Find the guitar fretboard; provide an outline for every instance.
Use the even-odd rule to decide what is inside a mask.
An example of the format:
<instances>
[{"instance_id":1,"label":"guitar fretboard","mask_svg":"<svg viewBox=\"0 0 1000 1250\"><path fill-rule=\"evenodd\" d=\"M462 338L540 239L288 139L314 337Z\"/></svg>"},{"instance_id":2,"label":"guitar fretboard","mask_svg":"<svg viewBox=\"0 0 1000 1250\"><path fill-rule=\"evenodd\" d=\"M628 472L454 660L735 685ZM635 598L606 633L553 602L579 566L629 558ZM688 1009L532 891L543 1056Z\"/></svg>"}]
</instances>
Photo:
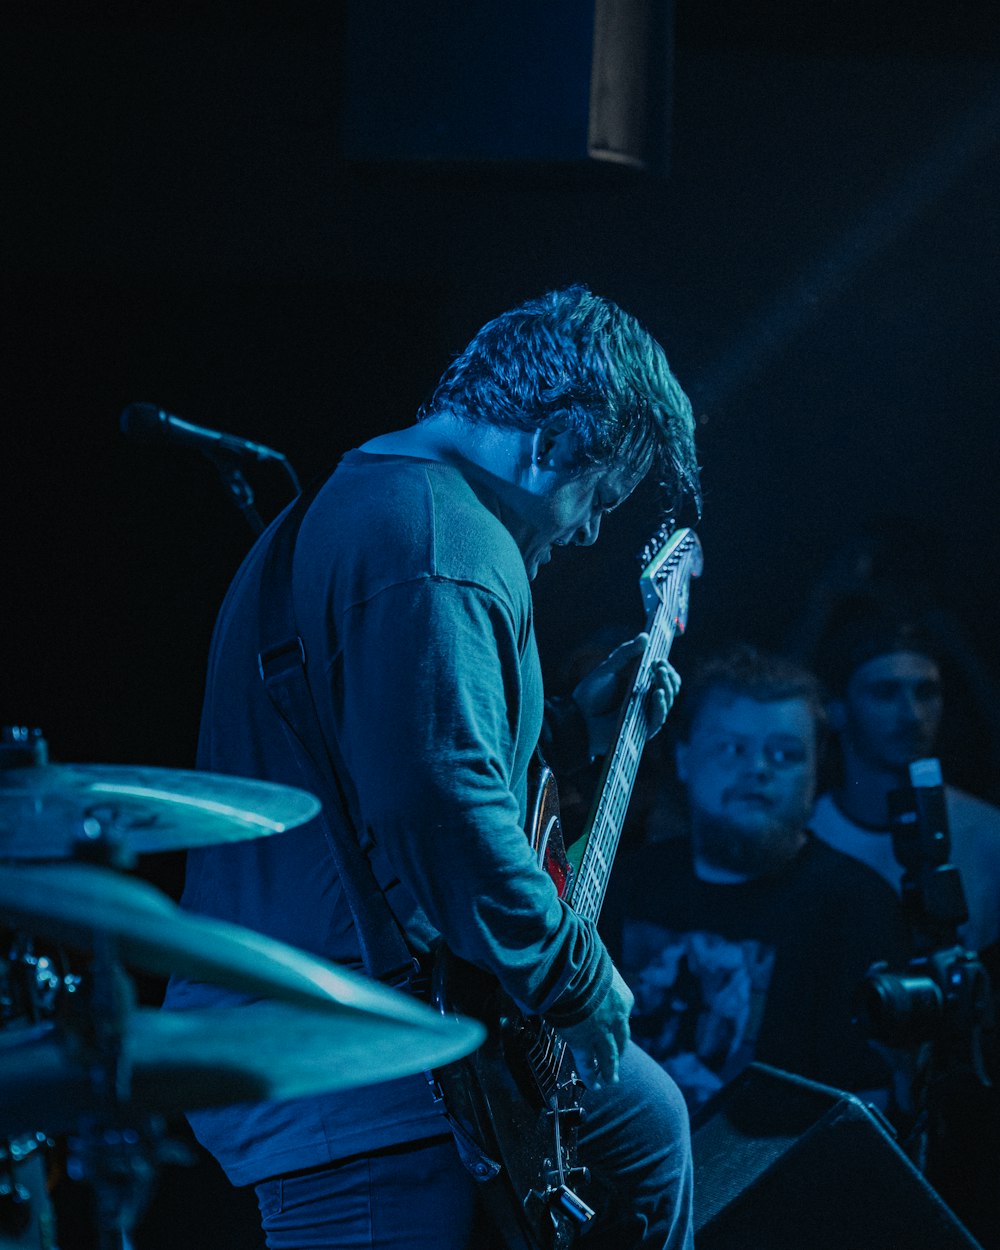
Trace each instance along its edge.
<instances>
[{"instance_id":1,"label":"guitar fretboard","mask_svg":"<svg viewBox=\"0 0 1000 1250\"><path fill-rule=\"evenodd\" d=\"M650 639L638 668L631 695L623 709L615 748L607 757L598 791L598 798L584 834L585 847L570 892L570 905L583 918L596 921L600 913L647 736L647 701L652 667L658 660L667 659L674 637L685 628L689 578L701 572L701 550L697 538L689 529L675 536L653 578L656 605L645 626Z\"/></svg>"}]
</instances>

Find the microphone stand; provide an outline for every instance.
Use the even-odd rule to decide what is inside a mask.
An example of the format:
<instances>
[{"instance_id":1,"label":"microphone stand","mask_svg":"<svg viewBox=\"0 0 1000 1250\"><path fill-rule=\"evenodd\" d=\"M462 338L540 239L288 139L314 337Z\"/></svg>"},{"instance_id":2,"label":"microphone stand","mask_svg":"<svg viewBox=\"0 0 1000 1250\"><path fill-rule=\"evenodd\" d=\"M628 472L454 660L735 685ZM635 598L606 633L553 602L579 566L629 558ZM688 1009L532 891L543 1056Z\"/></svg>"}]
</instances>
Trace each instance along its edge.
<instances>
[{"instance_id":1,"label":"microphone stand","mask_svg":"<svg viewBox=\"0 0 1000 1250\"><path fill-rule=\"evenodd\" d=\"M197 449L214 464L230 499L244 517L255 536L263 532L265 524L255 506L254 492L241 467L242 461L248 459L277 462L290 480L294 496L302 494L299 478L286 456L272 449L239 437L197 427L157 409L154 404L128 404L121 414L120 427L123 433L142 442L175 442Z\"/></svg>"},{"instance_id":2,"label":"microphone stand","mask_svg":"<svg viewBox=\"0 0 1000 1250\"><path fill-rule=\"evenodd\" d=\"M230 499L245 518L255 536L264 531L265 525L255 506L255 499L253 489L241 468L239 458L230 452L222 451L214 451L205 453L216 466ZM301 493L301 483L291 463L283 456L275 457L290 480L296 497Z\"/></svg>"},{"instance_id":3,"label":"microphone stand","mask_svg":"<svg viewBox=\"0 0 1000 1250\"><path fill-rule=\"evenodd\" d=\"M244 517L254 534L258 535L263 532L265 525L255 506L254 491L235 458L222 452L209 455L217 470L231 500Z\"/></svg>"}]
</instances>

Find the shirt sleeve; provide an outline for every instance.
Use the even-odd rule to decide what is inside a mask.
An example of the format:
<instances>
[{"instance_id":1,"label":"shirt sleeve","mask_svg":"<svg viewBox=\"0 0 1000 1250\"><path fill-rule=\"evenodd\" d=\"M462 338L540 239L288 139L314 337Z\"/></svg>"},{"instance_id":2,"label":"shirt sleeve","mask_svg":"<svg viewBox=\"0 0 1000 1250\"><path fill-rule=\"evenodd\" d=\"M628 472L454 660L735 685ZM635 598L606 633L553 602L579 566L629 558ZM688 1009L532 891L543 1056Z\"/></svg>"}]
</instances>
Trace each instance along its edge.
<instances>
[{"instance_id":1,"label":"shirt sleeve","mask_svg":"<svg viewBox=\"0 0 1000 1250\"><path fill-rule=\"evenodd\" d=\"M346 768L355 786L360 820L431 923L457 955L494 973L507 993L524 1008L566 1025L584 1017L596 1006L611 982L611 964L596 931L560 900L548 875L539 867L523 829L513 768L525 749L524 734L536 739L540 725L526 724L521 658L525 640L509 604L482 586L429 577L390 587L351 609L340 624L340 649L328 674Z\"/></svg>"}]
</instances>

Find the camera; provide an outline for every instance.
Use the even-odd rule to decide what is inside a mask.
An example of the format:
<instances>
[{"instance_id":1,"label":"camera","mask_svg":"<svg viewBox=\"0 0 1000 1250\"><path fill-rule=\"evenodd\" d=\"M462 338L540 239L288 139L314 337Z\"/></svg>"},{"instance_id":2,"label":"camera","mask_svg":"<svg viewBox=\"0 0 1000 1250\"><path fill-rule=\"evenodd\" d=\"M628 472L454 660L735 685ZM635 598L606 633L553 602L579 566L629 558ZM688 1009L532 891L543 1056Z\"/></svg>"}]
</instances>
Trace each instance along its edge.
<instances>
[{"instance_id":1,"label":"camera","mask_svg":"<svg viewBox=\"0 0 1000 1250\"><path fill-rule=\"evenodd\" d=\"M861 990L860 1007L870 1035L891 1046L904 1047L927 1041L943 1043L958 1042L970 1036L987 1017L990 1000L990 987L986 971L976 955L957 945L911 960L904 972L892 972L886 963L875 964L868 972Z\"/></svg>"},{"instance_id":2,"label":"camera","mask_svg":"<svg viewBox=\"0 0 1000 1250\"><path fill-rule=\"evenodd\" d=\"M972 1068L980 1082L989 1085L982 1054L982 1031L992 1024L991 988L988 973L976 954L959 943L958 929L969 917L959 870L949 862L950 846L945 797L940 766L936 759L920 759L909 765L910 784L888 795L894 856L903 869L902 904L916 953L903 970L894 972L885 962L870 967L859 993L859 1009L870 1037L894 1047L911 1047L932 1042L942 1061Z\"/></svg>"}]
</instances>

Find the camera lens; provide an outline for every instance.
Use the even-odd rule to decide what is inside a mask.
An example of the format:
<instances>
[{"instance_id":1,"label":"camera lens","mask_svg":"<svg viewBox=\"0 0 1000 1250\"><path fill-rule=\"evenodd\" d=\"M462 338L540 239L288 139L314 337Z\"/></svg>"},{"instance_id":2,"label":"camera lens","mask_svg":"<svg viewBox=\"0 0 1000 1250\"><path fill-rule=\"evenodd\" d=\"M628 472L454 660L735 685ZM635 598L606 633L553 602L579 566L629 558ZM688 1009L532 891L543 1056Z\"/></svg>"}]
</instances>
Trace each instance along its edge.
<instances>
[{"instance_id":1,"label":"camera lens","mask_svg":"<svg viewBox=\"0 0 1000 1250\"><path fill-rule=\"evenodd\" d=\"M860 1004L870 1035L891 1045L906 1045L932 1038L936 1035L943 1016L944 999L937 983L928 977L902 975L873 970L866 977L861 989Z\"/></svg>"}]
</instances>

